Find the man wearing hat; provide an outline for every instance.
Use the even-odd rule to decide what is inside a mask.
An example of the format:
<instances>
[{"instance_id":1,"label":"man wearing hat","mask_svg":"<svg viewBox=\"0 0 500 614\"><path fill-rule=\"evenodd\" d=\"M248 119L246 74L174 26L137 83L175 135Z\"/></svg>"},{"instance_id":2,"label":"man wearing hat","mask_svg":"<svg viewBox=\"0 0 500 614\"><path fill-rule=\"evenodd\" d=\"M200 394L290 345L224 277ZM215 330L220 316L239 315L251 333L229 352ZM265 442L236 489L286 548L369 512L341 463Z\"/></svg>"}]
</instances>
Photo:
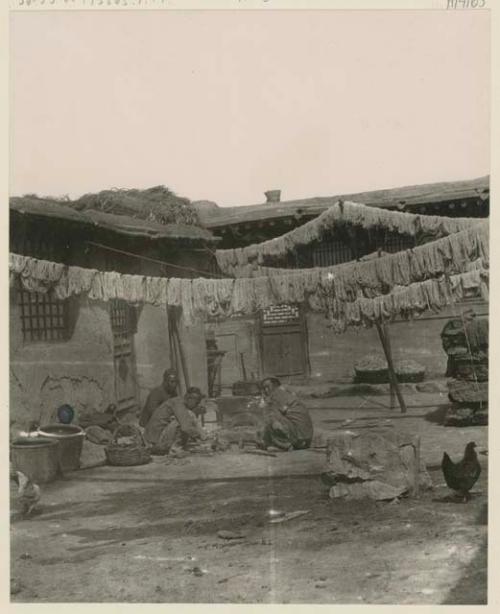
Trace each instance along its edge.
<instances>
[{"instance_id":1,"label":"man wearing hat","mask_svg":"<svg viewBox=\"0 0 500 614\"><path fill-rule=\"evenodd\" d=\"M153 389L149 394L139 419L139 426L146 427L155 410L163 403L169 399L178 396L178 385L179 383L177 374L174 369L167 369L163 375L163 381L161 385Z\"/></svg>"}]
</instances>

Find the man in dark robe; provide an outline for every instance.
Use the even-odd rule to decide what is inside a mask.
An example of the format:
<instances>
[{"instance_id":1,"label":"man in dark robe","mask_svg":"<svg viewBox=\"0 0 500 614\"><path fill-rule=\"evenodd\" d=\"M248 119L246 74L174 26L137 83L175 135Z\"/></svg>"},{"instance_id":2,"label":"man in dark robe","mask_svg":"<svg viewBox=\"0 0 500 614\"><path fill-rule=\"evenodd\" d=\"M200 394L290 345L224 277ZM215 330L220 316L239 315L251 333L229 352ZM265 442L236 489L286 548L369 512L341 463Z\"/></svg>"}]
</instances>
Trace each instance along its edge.
<instances>
[{"instance_id":1,"label":"man in dark robe","mask_svg":"<svg viewBox=\"0 0 500 614\"><path fill-rule=\"evenodd\" d=\"M167 369L163 375L163 381L161 385L153 389L149 394L139 419L139 426L146 427L155 410L163 403L169 399L178 396L178 385L179 383L176 371L172 369Z\"/></svg>"}]
</instances>

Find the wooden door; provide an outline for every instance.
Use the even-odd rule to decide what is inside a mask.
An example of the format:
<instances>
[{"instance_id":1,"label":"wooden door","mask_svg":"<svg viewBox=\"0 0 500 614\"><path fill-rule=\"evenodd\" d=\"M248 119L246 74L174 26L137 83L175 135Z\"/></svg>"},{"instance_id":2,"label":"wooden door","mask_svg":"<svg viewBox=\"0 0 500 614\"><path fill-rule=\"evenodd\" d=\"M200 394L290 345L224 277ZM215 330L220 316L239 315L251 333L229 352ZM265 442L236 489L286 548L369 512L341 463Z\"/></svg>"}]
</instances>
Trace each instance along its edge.
<instances>
[{"instance_id":1,"label":"wooden door","mask_svg":"<svg viewBox=\"0 0 500 614\"><path fill-rule=\"evenodd\" d=\"M263 376L305 376L308 371L308 355L307 340L304 317L299 307L294 305L280 305L270 307L262 312L261 319L261 360Z\"/></svg>"},{"instance_id":2,"label":"wooden door","mask_svg":"<svg viewBox=\"0 0 500 614\"><path fill-rule=\"evenodd\" d=\"M134 311L125 301L113 300L111 304L111 321L113 336L113 351L115 382L115 397L119 412L134 411L138 408L137 399L137 378L134 345L135 324Z\"/></svg>"},{"instance_id":3,"label":"wooden door","mask_svg":"<svg viewBox=\"0 0 500 614\"><path fill-rule=\"evenodd\" d=\"M224 388L231 388L233 383L242 379L238 349L238 339L236 333L230 332L216 334L217 344L218 349L226 352L221 363L221 383Z\"/></svg>"}]
</instances>

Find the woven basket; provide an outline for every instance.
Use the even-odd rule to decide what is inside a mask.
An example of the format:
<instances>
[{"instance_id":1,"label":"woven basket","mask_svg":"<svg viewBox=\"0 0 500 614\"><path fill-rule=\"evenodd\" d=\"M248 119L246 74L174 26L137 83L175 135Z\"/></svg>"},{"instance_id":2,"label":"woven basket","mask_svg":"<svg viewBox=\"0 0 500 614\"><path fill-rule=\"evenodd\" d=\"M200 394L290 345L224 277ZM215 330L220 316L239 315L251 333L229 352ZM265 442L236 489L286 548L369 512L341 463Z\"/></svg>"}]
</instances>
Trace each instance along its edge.
<instances>
[{"instance_id":1,"label":"woven basket","mask_svg":"<svg viewBox=\"0 0 500 614\"><path fill-rule=\"evenodd\" d=\"M383 384L390 382L388 367L385 359L374 356L359 360L355 367L355 382L360 383ZM425 378L426 368L413 360L404 360L395 363L395 372L399 383L415 383L422 382Z\"/></svg>"},{"instance_id":2,"label":"woven basket","mask_svg":"<svg viewBox=\"0 0 500 614\"><path fill-rule=\"evenodd\" d=\"M375 355L369 355L356 362L354 367L355 371L355 383L365 383L378 384L387 383L389 379L387 363L385 358Z\"/></svg>"},{"instance_id":3,"label":"woven basket","mask_svg":"<svg viewBox=\"0 0 500 614\"><path fill-rule=\"evenodd\" d=\"M147 464L151 459L151 452L149 447L146 443L142 434L138 428L132 425L121 425L114 431L112 441L105 449L107 460L110 465L121 466L131 466ZM117 441L120 436L132 436L135 442L128 444L119 444Z\"/></svg>"},{"instance_id":4,"label":"woven basket","mask_svg":"<svg viewBox=\"0 0 500 614\"><path fill-rule=\"evenodd\" d=\"M354 381L357 383L383 384L389 382L389 376L387 367L380 369L375 369L369 370L355 369L355 377Z\"/></svg>"}]
</instances>

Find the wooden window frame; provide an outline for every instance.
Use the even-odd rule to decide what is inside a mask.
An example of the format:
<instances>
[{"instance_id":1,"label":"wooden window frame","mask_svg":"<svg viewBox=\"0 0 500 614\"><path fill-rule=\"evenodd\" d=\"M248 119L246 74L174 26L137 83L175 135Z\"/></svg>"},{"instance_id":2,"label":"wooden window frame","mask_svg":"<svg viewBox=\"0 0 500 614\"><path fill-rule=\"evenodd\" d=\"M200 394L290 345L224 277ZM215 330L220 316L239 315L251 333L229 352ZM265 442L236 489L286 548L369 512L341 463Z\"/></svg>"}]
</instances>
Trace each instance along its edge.
<instances>
[{"instance_id":1,"label":"wooden window frame","mask_svg":"<svg viewBox=\"0 0 500 614\"><path fill-rule=\"evenodd\" d=\"M71 336L69 305L68 301L55 298L51 292L45 293L32 292L25 289L19 284L17 290L17 302L20 309L21 326L24 343L55 343L67 341Z\"/></svg>"}]
</instances>

